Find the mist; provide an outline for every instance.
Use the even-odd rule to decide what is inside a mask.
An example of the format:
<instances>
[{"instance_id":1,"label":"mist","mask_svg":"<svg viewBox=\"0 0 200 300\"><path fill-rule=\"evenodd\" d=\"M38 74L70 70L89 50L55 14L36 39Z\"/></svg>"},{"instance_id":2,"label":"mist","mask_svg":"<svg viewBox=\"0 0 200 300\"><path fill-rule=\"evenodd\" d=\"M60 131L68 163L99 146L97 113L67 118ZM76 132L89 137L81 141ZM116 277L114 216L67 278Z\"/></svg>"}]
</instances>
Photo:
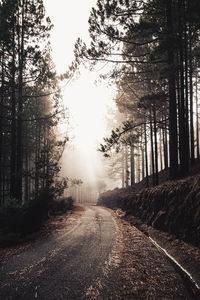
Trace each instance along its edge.
<instances>
[{"instance_id":1,"label":"mist","mask_svg":"<svg viewBox=\"0 0 200 300\"><path fill-rule=\"evenodd\" d=\"M61 161L61 177L68 177L68 187L65 191L65 196L72 196L76 202L82 203L83 202L96 203L100 193L101 193L116 186L116 182L108 177L107 170L106 161L98 150L97 145L88 149L88 152L84 152L78 145L73 145L69 143L65 148Z\"/></svg>"}]
</instances>

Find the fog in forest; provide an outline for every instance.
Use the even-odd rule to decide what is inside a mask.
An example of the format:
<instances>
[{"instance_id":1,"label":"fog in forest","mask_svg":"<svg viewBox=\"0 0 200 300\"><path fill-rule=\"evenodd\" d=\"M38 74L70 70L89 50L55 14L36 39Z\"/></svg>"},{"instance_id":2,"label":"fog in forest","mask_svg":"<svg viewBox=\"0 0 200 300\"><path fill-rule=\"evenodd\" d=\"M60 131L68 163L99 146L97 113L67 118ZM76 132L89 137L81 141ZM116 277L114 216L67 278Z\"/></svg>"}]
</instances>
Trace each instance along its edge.
<instances>
[{"instance_id":1,"label":"fog in forest","mask_svg":"<svg viewBox=\"0 0 200 300\"><path fill-rule=\"evenodd\" d=\"M102 72L106 72L106 66L102 65L93 72L82 68L79 75L71 81L63 82L61 86L64 106L67 111L67 121L60 125L61 132L66 133L69 139L66 145L61 161L62 168L60 173L62 177L68 178L68 184L69 188L65 190L65 195L73 195L80 200L80 190L84 194L87 189L90 193L89 198L93 197L96 199L99 192L115 187L119 184L116 180L109 179L108 170L108 162L98 150L100 143L103 143L103 138L110 133L108 117L108 111L115 108L113 99L115 94L115 89L112 87L108 87L105 81L100 82L99 77ZM91 8L97 2L92 0L82 3L78 2L79 10L76 10L76 1L72 4L70 9L75 10L78 15L75 20L71 17L74 16L66 9L67 5L63 0L60 4L62 8L58 13L55 8L56 4L44 0L47 13L55 25L51 33L52 54L58 73L62 73L66 71L74 58L73 53L75 41L79 37L83 38L85 41L89 41L88 24L88 19ZM63 27L65 33L63 39Z\"/></svg>"},{"instance_id":2,"label":"fog in forest","mask_svg":"<svg viewBox=\"0 0 200 300\"><path fill-rule=\"evenodd\" d=\"M107 115L109 110L114 110L113 95L114 91L101 83L95 84L94 81L96 75L83 70L86 74L70 84L66 89L64 93L64 102L67 108L68 114L68 123L61 126L61 130L67 133L69 140L65 147L65 148L62 158L62 163L61 176L68 177L69 187L65 193L67 196L71 195L79 201L84 201L84 198L90 202L92 198L96 201L99 193L116 186L117 182L109 178L107 170L107 166L108 162L98 150L103 141L103 137L107 135L110 131L109 122ZM78 184L76 183L78 179Z\"/></svg>"}]
</instances>

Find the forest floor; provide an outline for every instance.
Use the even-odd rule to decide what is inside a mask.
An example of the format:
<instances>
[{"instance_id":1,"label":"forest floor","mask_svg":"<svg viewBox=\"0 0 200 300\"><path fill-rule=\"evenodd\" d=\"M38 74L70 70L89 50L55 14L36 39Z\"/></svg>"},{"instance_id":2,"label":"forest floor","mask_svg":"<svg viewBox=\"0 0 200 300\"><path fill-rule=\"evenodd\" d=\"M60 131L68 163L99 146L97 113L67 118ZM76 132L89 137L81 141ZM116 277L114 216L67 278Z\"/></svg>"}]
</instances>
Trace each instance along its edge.
<instances>
[{"instance_id":1,"label":"forest floor","mask_svg":"<svg viewBox=\"0 0 200 300\"><path fill-rule=\"evenodd\" d=\"M200 299L200 290L194 286L174 264L150 241L149 236L153 239L162 247L185 269L189 272L197 285L200 286L200 249L175 238L162 231L156 230L150 226L145 225L138 219L132 216L127 218L122 210L118 209L112 212L117 224L118 232L118 240L111 257L110 270L104 272L104 276L97 281L88 290L86 299L96 299L100 300L109 299L172 299ZM107 298L104 298L106 292Z\"/></svg>"},{"instance_id":2,"label":"forest floor","mask_svg":"<svg viewBox=\"0 0 200 300\"><path fill-rule=\"evenodd\" d=\"M126 222L133 227L136 227L140 231L145 234L148 239L150 238L158 244L165 251L185 270L189 273L193 281L199 287L193 292L197 291L198 295L198 299L200 299L200 248L194 246L194 245L187 243L182 240L178 239L175 235L170 234L154 228L153 227L143 223L139 218L132 216L124 216L122 213L121 216L122 220ZM191 281L186 279L186 285L190 285ZM194 288L191 285L190 288Z\"/></svg>"}]
</instances>

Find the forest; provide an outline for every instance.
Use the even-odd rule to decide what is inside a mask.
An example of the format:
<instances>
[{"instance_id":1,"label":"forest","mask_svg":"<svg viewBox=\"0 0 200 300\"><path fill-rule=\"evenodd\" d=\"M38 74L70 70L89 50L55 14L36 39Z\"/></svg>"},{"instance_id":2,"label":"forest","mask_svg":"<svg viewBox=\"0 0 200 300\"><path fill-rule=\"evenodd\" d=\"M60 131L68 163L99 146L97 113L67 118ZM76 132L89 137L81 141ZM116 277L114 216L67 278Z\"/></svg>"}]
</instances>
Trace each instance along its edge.
<instances>
[{"instance_id":1,"label":"forest","mask_svg":"<svg viewBox=\"0 0 200 300\"><path fill-rule=\"evenodd\" d=\"M58 75L56 73L54 64L51 58L51 47L49 43L49 35L53 26L49 18L45 14L45 9L42 0L33 1L3 0L0 4L0 205L1 209L0 218L1 227L7 227L11 226L10 230L18 230L16 226L26 227L27 223L36 222L37 228L49 208L51 200L61 193L66 186L66 180L58 178L60 167L59 162L67 140L67 136L58 138L58 120L66 114L61 99L61 94ZM19 225L21 219L25 220Z\"/></svg>"},{"instance_id":2,"label":"forest","mask_svg":"<svg viewBox=\"0 0 200 300\"><path fill-rule=\"evenodd\" d=\"M88 22L91 44L87 45L79 37L74 48L75 59L64 75L58 76L51 56L50 33L53 25L45 13L45 8L42 0L1 0L0 5L0 176L0 188L1 226L8 226L13 216L19 215L26 220L34 218L36 212L41 211L41 220L50 207L51 200L61 196L68 183L66 178L59 178L60 160L69 136L59 137L58 127L60 119L67 118L63 105L61 91L59 84L62 79L72 77L82 64L94 70L96 65L109 64L109 71L101 75L101 79L117 88L115 100L118 112L111 112L111 116L114 120L110 136L104 138L104 143L99 146L99 150L109 159L108 175L112 178L119 180L122 187L127 187L143 180L146 186L159 185L159 173L164 170L169 171L168 178L174 180L189 175L191 168L200 160L199 125L199 87L200 45L199 41L200 31L200 3L196 0L150 0L146 1L136 0L98 0L96 6L92 8Z\"/></svg>"},{"instance_id":3,"label":"forest","mask_svg":"<svg viewBox=\"0 0 200 300\"><path fill-rule=\"evenodd\" d=\"M122 187L128 186L140 181L145 178L146 186L159 184L159 178L158 173L162 170L169 170L169 179L176 179L188 175L192 166L199 160L199 64L200 60L199 35L200 24L199 20L200 6L198 0L186 1L188 0L122 1L104 1L98 0L96 8L92 9L89 20L89 29L91 40L90 46L86 45L81 39L77 40L75 51L77 62L90 61L92 66L100 62L111 64L110 71L101 77L110 79L110 84L117 84L117 93L115 101L121 115L116 117L118 124L117 128L113 128L110 136L104 139L104 143L99 147L105 156L111 157L111 176L120 173Z\"/></svg>"},{"instance_id":4,"label":"forest","mask_svg":"<svg viewBox=\"0 0 200 300\"><path fill-rule=\"evenodd\" d=\"M0 299L149 299L200 299L200 95L200 0L76 0L72 1L28 0L0 0ZM62 44L52 42L53 30L58 26ZM88 36L75 33L83 30L82 16L87 16ZM65 49L66 62L70 56L65 47L72 47L73 57L66 66L61 48ZM64 71L60 72L54 54L55 47ZM99 87L103 83L104 93ZM110 95L114 98L108 104ZM86 80L78 81L81 76Z\"/></svg>"}]
</instances>

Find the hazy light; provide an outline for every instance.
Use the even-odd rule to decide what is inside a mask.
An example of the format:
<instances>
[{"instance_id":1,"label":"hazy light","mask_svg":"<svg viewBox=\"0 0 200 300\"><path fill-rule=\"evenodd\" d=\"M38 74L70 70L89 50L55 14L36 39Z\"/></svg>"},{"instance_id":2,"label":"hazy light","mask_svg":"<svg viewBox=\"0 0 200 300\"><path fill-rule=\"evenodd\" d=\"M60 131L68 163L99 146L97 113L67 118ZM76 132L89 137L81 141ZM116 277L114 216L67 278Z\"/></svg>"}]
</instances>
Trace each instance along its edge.
<instances>
[{"instance_id":1,"label":"hazy light","mask_svg":"<svg viewBox=\"0 0 200 300\"><path fill-rule=\"evenodd\" d=\"M47 16L49 16L51 20L54 25L51 35L52 53L55 64L57 69L59 73L65 72L68 66L74 58L73 55L74 44L78 37L81 37L84 41L88 41L89 37L88 28L88 20L91 9L96 4L96 0L75 0L71 1L61 0L54 1L50 0L43 0L46 11Z\"/></svg>"},{"instance_id":2,"label":"hazy light","mask_svg":"<svg viewBox=\"0 0 200 300\"><path fill-rule=\"evenodd\" d=\"M72 129L69 136L74 137L70 142L74 147L66 147L62 161L62 173L66 176L80 178L84 181L92 182L99 178L105 177L105 171L100 158L101 154L96 150L106 133L106 124L105 117L107 109L107 105L113 105L114 89L107 88L105 83L95 85L94 81L98 79L98 74L83 69L81 73L81 76L75 81L69 83L62 91L64 104L69 110L70 122ZM56 66L58 73L65 73L74 58L73 55L74 44L78 37L81 37L84 41L88 42L89 38L88 29L88 19L91 8L96 5L96 0L78 0L70 1L62 0L56 1L44 0L44 4L46 8L47 15L51 18L54 28L51 36L52 52L52 56ZM61 130L65 129L63 123Z\"/></svg>"},{"instance_id":3,"label":"hazy light","mask_svg":"<svg viewBox=\"0 0 200 300\"><path fill-rule=\"evenodd\" d=\"M106 107L109 102L109 89L102 85L98 86L94 86L94 78L95 74L85 71L80 78L70 86L66 88L65 93L65 103L69 108L71 116L74 121L76 128L76 140L88 147L88 145L91 146L91 141L92 143L96 140L99 140L106 131L105 117L106 111Z\"/></svg>"},{"instance_id":4,"label":"hazy light","mask_svg":"<svg viewBox=\"0 0 200 300\"><path fill-rule=\"evenodd\" d=\"M70 123L72 126L71 137L75 136L72 140L73 147L73 151L67 148L64 154L63 161L67 163L62 167L70 176L74 176L75 173L84 179L91 182L100 177L105 176L105 172L101 162L101 153L97 152L99 145L103 140L103 138L106 134L106 121L105 119L107 111L107 106L114 105L112 101L114 94L114 90L107 87L102 83L96 86L94 80L96 75L85 70L77 81L66 87L64 94L64 102L69 109ZM71 164L73 167L69 168Z\"/></svg>"}]
</instances>

